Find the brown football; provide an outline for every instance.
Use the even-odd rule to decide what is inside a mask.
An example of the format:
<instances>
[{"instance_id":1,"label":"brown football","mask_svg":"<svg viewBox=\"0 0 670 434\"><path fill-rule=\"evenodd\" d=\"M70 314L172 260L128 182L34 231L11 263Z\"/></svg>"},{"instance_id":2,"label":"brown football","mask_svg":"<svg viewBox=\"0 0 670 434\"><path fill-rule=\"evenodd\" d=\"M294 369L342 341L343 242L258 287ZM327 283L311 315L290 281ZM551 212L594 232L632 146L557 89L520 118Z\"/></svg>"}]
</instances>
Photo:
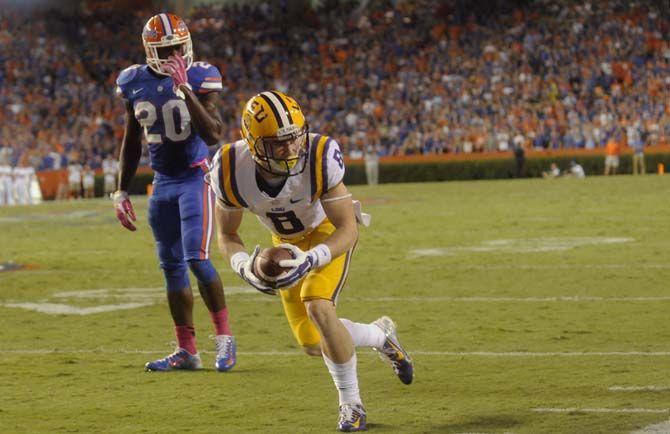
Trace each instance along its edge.
<instances>
[{"instance_id":1,"label":"brown football","mask_svg":"<svg viewBox=\"0 0 670 434\"><path fill-rule=\"evenodd\" d=\"M254 271L257 276L262 279L269 282L273 282L284 272L290 269L279 266L279 261L287 259L293 259L292 251L279 247L271 247L261 251L257 257L254 264Z\"/></svg>"}]
</instances>

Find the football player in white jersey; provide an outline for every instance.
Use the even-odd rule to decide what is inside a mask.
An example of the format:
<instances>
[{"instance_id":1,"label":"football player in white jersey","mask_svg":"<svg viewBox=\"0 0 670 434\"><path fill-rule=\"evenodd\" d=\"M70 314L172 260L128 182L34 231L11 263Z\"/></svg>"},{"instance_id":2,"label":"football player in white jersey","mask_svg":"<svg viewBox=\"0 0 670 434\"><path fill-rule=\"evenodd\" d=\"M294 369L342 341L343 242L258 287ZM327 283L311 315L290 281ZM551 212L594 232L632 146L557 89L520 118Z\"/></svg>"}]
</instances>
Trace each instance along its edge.
<instances>
[{"instance_id":1,"label":"football player in white jersey","mask_svg":"<svg viewBox=\"0 0 670 434\"><path fill-rule=\"evenodd\" d=\"M75 161L73 161L68 164L67 168L68 174L68 180L70 197L77 199L81 196L82 190L82 165Z\"/></svg>"},{"instance_id":2,"label":"football player in white jersey","mask_svg":"<svg viewBox=\"0 0 670 434\"><path fill-rule=\"evenodd\" d=\"M112 154L108 154L102 163L103 172L104 176L104 192L107 197L115 191L117 182L118 165L118 161L114 158Z\"/></svg>"},{"instance_id":3,"label":"football player in white jersey","mask_svg":"<svg viewBox=\"0 0 670 434\"><path fill-rule=\"evenodd\" d=\"M30 185L31 177L28 168L23 166L16 166L13 170L13 178L14 196L15 200L18 205L24 205L31 204L30 189Z\"/></svg>"},{"instance_id":4,"label":"football player in white jersey","mask_svg":"<svg viewBox=\"0 0 670 434\"><path fill-rule=\"evenodd\" d=\"M307 354L323 358L339 393L340 413L338 428L342 432L365 430L366 416L358 388L355 347L373 347L389 362L402 382L409 385L413 378L413 366L409 355L399 344L394 323L389 317L383 317L370 324L357 323L336 317L336 301L346 279L352 253L358 237L357 221L351 195L342 181L345 172L342 154L336 141L324 135L310 133L303 112L294 99L278 91L266 91L252 97L245 106L242 117L242 140L225 145L217 152L208 176L217 196L216 218L220 249L238 275L258 290L271 295L280 294L286 316L295 338ZM245 208L254 214L271 231L273 244L291 250L294 259L281 261L280 265L291 268L274 283L268 283L254 274L254 262L260 250L257 245L251 256L247 253L238 232Z\"/></svg>"},{"instance_id":5,"label":"football player in white jersey","mask_svg":"<svg viewBox=\"0 0 670 434\"><path fill-rule=\"evenodd\" d=\"M85 198L95 198L95 173L88 164L84 166L82 177L83 192Z\"/></svg>"},{"instance_id":6,"label":"football player in white jersey","mask_svg":"<svg viewBox=\"0 0 670 434\"><path fill-rule=\"evenodd\" d=\"M13 196L12 173L12 167L6 164L0 164L0 206L13 204Z\"/></svg>"}]
</instances>

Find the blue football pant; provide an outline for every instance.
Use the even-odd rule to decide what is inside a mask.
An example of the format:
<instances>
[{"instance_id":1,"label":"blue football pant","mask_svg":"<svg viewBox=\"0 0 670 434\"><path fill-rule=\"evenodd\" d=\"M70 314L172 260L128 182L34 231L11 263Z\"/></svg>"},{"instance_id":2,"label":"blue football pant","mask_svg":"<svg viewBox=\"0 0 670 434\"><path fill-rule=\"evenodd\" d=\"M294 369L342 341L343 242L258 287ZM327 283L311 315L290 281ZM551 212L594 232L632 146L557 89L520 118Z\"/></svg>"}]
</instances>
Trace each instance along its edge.
<instances>
[{"instance_id":1,"label":"blue football pant","mask_svg":"<svg viewBox=\"0 0 670 434\"><path fill-rule=\"evenodd\" d=\"M149 201L149 221L156 243L161 268L164 271L168 292L190 287L187 269L188 264L198 280L208 284L217 278L217 274L209 259L210 244L213 233L213 216L214 194L209 184L205 183L202 171L195 175L185 178L174 178L160 177L154 184L153 193Z\"/></svg>"}]
</instances>

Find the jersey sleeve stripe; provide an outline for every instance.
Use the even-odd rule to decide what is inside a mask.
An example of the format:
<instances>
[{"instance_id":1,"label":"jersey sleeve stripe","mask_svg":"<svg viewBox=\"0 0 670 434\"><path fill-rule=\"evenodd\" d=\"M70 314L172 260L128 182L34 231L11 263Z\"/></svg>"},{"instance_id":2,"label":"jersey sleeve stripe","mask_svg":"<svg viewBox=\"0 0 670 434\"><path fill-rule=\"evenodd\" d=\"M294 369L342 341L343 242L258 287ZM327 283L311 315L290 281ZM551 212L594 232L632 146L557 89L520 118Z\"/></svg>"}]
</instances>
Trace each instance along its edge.
<instances>
[{"instance_id":1,"label":"jersey sleeve stripe","mask_svg":"<svg viewBox=\"0 0 670 434\"><path fill-rule=\"evenodd\" d=\"M223 89L222 82L220 81L216 82L204 82L199 86L203 89Z\"/></svg>"},{"instance_id":2,"label":"jersey sleeve stripe","mask_svg":"<svg viewBox=\"0 0 670 434\"><path fill-rule=\"evenodd\" d=\"M221 153L217 152L213 159L211 168L209 172L205 177L205 181L209 184L214 191L217 201L229 207L233 206L228 202L224 196L225 194L221 186L222 177L222 173L220 161L220 157Z\"/></svg>"},{"instance_id":3,"label":"jersey sleeve stripe","mask_svg":"<svg viewBox=\"0 0 670 434\"><path fill-rule=\"evenodd\" d=\"M233 201L238 203L240 207L248 208L247 203L243 199L238 190L235 170L236 156L235 148L231 146L229 153L230 157L230 162L229 166L230 168L230 172L227 178L231 183L231 188L233 195L231 198Z\"/></svg>"},{"instance_id":4,"label":"jersey sleeve stripe","mask_svg":"<svg viewBox=\"0 0 670 434\"><path fill-rule=\"evenodd\" d=\"M321 136L316 133L310 142L309 156L310 162L309 161L310 171L310 175L311 197L311 201L314 202L316 198L316 172L315 168L316 156L316 150L319 139L320 140Z\"/></svg>"},{"instance_id":5,"label":"jersey sleeve stripe","mask_svg":"<svg viewBox=\"0 0 670 434\"><path fill-rule=\"evenodd\" d=\"M353 255L353 252L356 246L356 243L348 252L347 250L345 261L344 268L339 280L332 297L331 300L333 303L337 304L337 300L345 284L348 277L350 266L351 259Z\"/></svg>"},{"instance_id":6,"label":"jersey sleeve stripe","mask_svg":"<svg viewBox=\"0 0 670 434\"><path fill-rule=\"evenodd\" d=\"M202 205L203 209L202 216L203 217L202 224L202 236L199 257L200 260L208 259L208 238L210 234L209 229L210 223L210 206L209 202L211 190L207 184L203 184L203 190Z\"/></svg>"},{"instance_id":7,"label":"jersey sleeve stripe","mask_svg":"<svg viewBox=\"0 0 670 434\"><path fill-rule=\"evenodd\" d=\"M324 158L323 153L325 143L328 138L327 136L321 136L316 146L315 167L316 189L315 199L320 198L323 192L324 185L323 182L323 167L322 162Z\"/></svg>"},{"instance_id":8,"label":"jersey sleeve stripe","mask_svg":"<svg viewBox=\"0 0 670 434\"><path fill-rule=\"evenodd\" d=\"M222 202L226 205L230 207L240 208L240 204L235 204L232 199L232 191L230 187L230 180L229 178L231 174L229 160L230 145L225 145L221 150L220 164L218 169L219 171L219 185L222 195Z\"/></svg>"},{"instance_id":9,"label":"jersey sleeve stripe","mask_svg":"<svg viewBox=\"0 0 670 434\"><path fill-rule=\"evenodd\" d=\"M328 183L328 172L327 170L328 166L327 162L330 143L332 142L332 138L328 138L325 143L323 149L321 162L322 168L322 188L324 193L328 192L329 188Z\"/></svg>"}]
</instances>

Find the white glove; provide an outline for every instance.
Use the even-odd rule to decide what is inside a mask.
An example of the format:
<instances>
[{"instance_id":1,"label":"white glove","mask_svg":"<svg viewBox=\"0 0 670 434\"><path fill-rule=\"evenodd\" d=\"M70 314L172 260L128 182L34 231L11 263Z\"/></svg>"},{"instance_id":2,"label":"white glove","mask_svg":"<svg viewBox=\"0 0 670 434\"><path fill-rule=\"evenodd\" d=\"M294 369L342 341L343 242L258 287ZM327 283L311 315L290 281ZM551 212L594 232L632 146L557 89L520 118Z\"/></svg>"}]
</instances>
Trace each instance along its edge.
<instances>
[{"instance_id":1,"label":"white glove","mask_svg":"<svg viewBox=\"0 0 670 434\"><path fill-rule=\"evenodd\" d=\"M233 269L242 279L259 291L269 295L277 295L277 290L269 285L254 274L253 269L255 260L260 252L260 246L257 245L250 257L246 252L238 252L232 256L230 262Z\"/></svg>"},{"instance_id":2,"label":"white glove","mask_svg":"<svg viewBox=\"0 0 670 434\"><path fill-rule=\"evenodd\" d=\"M306 275L310 270L319 268L330 263L332 259L330 250L326 244L320 244L305 252L296 246L291 244L280 244L278 247L284 248L292 252L294 259L288 259L279 261L280 267L292 268L275 281L275 287L280 288L284 288L292 286Z\"/></svg>"}]
</instances>

